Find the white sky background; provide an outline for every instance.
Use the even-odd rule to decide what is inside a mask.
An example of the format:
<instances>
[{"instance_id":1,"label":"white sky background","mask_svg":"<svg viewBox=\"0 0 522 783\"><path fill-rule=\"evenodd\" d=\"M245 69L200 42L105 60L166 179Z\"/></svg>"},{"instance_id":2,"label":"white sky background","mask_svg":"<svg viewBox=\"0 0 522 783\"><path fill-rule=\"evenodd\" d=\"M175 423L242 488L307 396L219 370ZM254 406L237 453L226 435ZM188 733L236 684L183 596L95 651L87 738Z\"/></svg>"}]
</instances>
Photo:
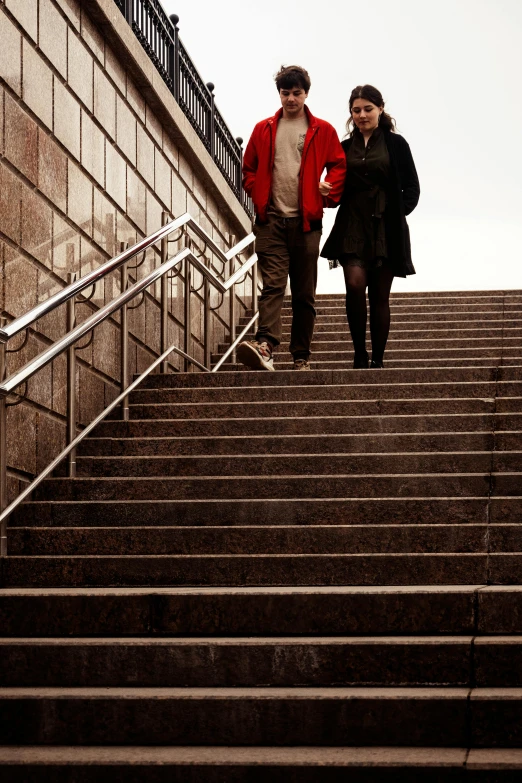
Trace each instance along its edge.
<instances>
[{"instance_id":1,"label":"white sky background","mask_svg":"<svg viewBox=\"0 0 522 783\"><path fill-rule=\"evenodd\" d=\"M280 104L273 79L280 65L299 64L308 69L312 82L308 104L314 114L332 123L342 139L351 89L358 84L373 83L384 95L387 110L396 118L399 129L411 146L421 184L421 200L409 220L416 276L394 282L394 290L466 290L522 288L522 255L520 231L522 202L522 0L393 0L374 0L370 2L265 0L256 3L243 0L161 0L167 13L178 13L180 35L204 81L213 81L217 104L233 134L248 139L256 122L275 113ZM326 260L320 262L319 292L344 291L342 270L329 271ZM334 210L325 210L324 239L333 223Z\"/></svg>"}]
</instances>

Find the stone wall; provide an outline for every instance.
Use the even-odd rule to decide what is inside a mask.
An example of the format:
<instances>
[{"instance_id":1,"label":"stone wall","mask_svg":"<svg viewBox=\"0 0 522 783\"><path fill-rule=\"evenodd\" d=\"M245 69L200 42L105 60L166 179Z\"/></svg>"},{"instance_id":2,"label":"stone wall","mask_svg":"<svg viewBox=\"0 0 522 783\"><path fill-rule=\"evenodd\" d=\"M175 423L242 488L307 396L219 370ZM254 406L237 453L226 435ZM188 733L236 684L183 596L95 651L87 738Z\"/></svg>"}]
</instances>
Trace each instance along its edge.
<instances>
[{"instance_id":1,"label":"stone wall","mask_svg":"<svg viewBox=\"0 0 522 783\"><path fill-rule=\"evenodd\" d=\"M81 276L115 254L124 243L132 243L161 226L163 210L176 217L188 210L224 250L250 230L250 221L112 0L0 0L0 285L0 313L10 321L65 286L70 271ZM65 445L66 364L64 356L30 380L25 401L8 411L8 458L11 496ZM119 363L119 330L117 317L96 329L92 345L78 352L79 419L89 422L118 393ZM159 306L153 289L140 307L130 312L132 373L149 365L159 350ZM65 333L65 310L63 306L36 324L24 349L8 356L8 375ZM183 280L179 277L171 282L171 316L169 337L183 347ZM97 288L91 301L77 305L79 321L119 293L118 273ZM202 310L200 294L193 294L194 355L202 361ZM212 316L213 346L226 337L227 298ZM159 249L153 248L132 277L141 277L159 263ZM238 289L238 317L250 303L250 280ZM9 349L21 345L23 335L10 341ZM173 358L173 370L181 366ZM212 305L220 304L213 294Z\"/></svg>"}]
</instances>

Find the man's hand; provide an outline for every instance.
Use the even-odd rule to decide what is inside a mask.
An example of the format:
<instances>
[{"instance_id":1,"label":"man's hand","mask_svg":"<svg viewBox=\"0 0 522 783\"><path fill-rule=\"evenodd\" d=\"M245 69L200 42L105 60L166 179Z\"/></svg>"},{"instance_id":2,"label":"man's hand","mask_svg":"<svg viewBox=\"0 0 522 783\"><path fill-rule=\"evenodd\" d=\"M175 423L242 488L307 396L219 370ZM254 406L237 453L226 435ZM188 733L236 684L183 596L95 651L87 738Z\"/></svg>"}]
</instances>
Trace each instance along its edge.
<instances>
[{"instance_id":1,"label":"man's hand","mask_svg":"<svg viewBox=\"0 0 522 783\"><path fill-rule=\"evenodd\" d=\"M319 184L319 190L321 195L324 196L328 196L332 188L332 186L329 182L325 181L320 181Z\"/></svg>"}]
</instances>

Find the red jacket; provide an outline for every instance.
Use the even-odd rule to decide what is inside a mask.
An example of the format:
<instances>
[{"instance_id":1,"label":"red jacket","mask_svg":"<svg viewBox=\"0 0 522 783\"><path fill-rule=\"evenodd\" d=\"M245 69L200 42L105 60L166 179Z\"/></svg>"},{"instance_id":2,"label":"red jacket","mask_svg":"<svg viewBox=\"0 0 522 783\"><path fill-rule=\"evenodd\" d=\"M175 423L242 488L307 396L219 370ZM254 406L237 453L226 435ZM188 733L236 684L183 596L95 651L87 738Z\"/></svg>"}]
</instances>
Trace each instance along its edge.
<instances>
[{"instance_id":1,"label":"red jacket","mask_svg":"<svg viewBox=\"0 0 522 783\"><path fill-rule=\"evenodd\" d=\"M321 221L323 214L323 208L336 206L340 200L343 190L346 167L346 157L335 130L328 122L314 117L305 105L309 125L303 148L299 180L299 202L304 231L311 231L311 221ZM256 125L246 148L243 163L243 188L253 198L257 219L262 223L267 222L267 211L271 197L272 176L275 154L275 141L277 124L284 110L280 109L274 116L260 122ZM333 186L327 198L320 195L318 185L325 167L327 171L326 180Z\"/></svg>"}]
</instances>

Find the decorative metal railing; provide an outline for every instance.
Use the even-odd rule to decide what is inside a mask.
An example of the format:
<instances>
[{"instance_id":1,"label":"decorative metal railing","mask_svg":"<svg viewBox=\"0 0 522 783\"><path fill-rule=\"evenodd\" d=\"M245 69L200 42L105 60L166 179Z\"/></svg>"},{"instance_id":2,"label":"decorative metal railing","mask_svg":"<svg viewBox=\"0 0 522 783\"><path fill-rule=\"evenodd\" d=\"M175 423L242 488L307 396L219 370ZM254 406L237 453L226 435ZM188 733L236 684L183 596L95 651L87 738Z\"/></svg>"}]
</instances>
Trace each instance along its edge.
<instances>
[{"instance_id":1,"label":"decorative metal railing","mask_svg":"<svg viewBox=\"0 0 522 783\"><path fill-rule=\"evenodd\" d=\"M117 5L193 127L236 196L249 216L253 216L253 202L244 191L241 184L242 150L243 139L234 138L214 102L214 85L210 82L205 84L179 37L177 24L179 20L178 15L167 16L159 0L114 0Z\"/></svg>"}]
</instances>

